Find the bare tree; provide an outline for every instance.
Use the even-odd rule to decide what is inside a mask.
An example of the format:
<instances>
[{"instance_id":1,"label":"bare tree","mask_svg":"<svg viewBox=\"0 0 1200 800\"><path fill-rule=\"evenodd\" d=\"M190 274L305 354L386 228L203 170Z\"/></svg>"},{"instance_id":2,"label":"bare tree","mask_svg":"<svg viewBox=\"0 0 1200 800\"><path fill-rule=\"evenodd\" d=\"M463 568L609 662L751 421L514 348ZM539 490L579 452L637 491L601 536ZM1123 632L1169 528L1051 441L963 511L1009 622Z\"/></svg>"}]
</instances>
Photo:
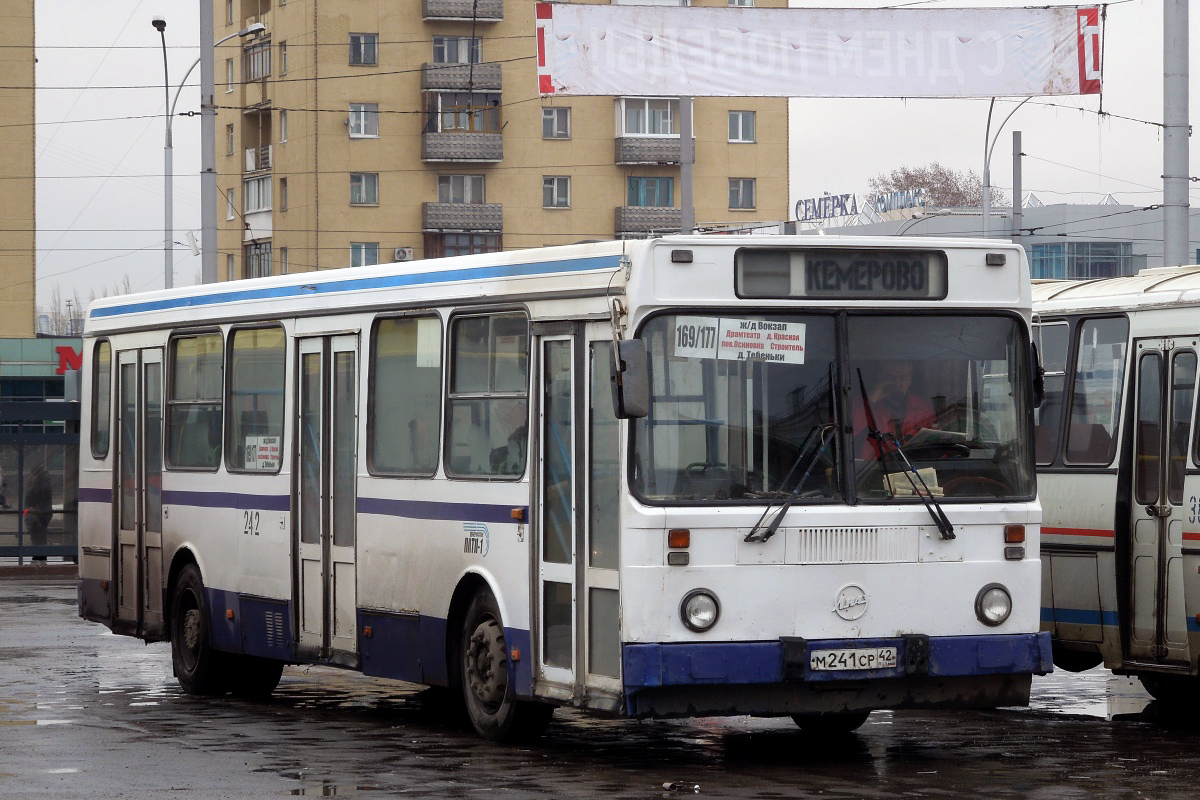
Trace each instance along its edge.
<instances>
[{"instance_id":1,"label":"bare tree","mask_svg":"<svg viewBox=\"0 0 1200 800\"><path fill-rule=\"evenodd\" d=\"M868 184L872 193L884 193L915 189L925 189L925 205L937 207L982 207L982 178L972 170L960 171L945 167L936 161L928 165L917 167L901 167L888 174L881 174L869 180ZM1007 194L993 187L991 191L991 205L996 206L1006 206L1009 202Z\"/></svg>"}]
</instances>

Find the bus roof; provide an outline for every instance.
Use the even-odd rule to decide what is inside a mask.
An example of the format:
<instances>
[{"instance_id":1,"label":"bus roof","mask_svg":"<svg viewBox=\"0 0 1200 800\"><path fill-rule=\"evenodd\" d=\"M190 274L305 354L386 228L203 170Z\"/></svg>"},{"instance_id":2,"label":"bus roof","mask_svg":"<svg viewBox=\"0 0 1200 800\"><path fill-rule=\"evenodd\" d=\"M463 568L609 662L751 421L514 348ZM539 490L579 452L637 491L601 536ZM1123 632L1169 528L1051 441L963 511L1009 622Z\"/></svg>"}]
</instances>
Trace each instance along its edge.
<instances>
[{"instance_id":1,"label":"bus roof","mask_svg":"<svg viewBox=\"0 0 1200 800\"><path fill-rule=\"evenodd\" d=\"M1119 310L1158 307L1170 305L1200 305L1200 265L1185 266L1145 269L1132 276L1090 280L1037 280L1033 282L1032 293L1035 309L1039 314L1066 313L1083 310Z\"/></svg>"}]
</instances>

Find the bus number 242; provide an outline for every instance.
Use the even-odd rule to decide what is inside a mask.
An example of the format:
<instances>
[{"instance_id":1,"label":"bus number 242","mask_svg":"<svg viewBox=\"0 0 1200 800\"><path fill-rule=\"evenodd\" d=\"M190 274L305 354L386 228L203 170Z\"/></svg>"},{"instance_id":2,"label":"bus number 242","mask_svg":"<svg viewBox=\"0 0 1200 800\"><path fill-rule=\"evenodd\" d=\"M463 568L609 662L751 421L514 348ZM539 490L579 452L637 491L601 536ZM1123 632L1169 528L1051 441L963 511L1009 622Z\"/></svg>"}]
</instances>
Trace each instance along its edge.
<instances>
[{"instance_id":1,"label":"bus number 242","mask_svg":"<svg viewBox=\"0 0 1200 800\"><path fill-rule=\"evenodd\" d=\"M256 536L259 535L260 513L259 511L244 510L243 513L243 534Z\"/></svg>"}]
</instances>

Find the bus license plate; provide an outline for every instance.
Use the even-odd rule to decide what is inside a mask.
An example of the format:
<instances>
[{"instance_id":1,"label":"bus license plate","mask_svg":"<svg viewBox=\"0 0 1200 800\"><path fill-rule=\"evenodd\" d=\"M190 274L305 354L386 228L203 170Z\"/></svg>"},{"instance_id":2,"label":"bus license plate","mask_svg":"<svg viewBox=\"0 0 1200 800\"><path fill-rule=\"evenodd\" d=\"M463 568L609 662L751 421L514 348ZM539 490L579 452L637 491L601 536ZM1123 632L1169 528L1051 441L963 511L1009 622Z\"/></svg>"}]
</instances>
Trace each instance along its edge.
<instances>
[{"instance_id":1,"label":"bus license plate","mask_svg":"<svg viewBox=\"0 0 1200 800\"><path fill-rule=\"evenodd\" d=\"M866 670L892 668L897 667L898 647L880 647L878 648L842 649L834 650L818 650L810 652L810 670L815 671Z\"/></svg>"}]
</instances>

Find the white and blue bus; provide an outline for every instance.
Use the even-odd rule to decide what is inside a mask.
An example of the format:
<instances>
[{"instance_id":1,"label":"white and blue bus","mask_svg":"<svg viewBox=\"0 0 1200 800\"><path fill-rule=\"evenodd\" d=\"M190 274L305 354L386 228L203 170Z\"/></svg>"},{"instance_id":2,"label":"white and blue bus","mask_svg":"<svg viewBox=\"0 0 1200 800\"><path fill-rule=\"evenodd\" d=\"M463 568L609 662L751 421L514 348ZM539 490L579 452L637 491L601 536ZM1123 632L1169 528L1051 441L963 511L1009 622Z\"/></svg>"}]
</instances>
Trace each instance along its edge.
<instances>
[{"instance_id":1,"label":"white and blue bus","mask_svg":"<svg viewBox=\"0 0 1200 800\"><path fill-rule=\"evenodd\" d=\"M1045 368L1046 397L1036 416L1035 451L1045 515L1043 563L1043 628L1053 634L1054 663L1071 671L1083 670L1102 663L1116 673L1136 675L1151 693L1172 709L1200 707L1200 451L1196 404L1197 360L1200 355L1200 266L1146 269L1135 276L1088 281L1039 282L1032 289L1039 321L1036 332Z\"/></svg>"},{"instance_id":2,"label":"white and blue bus","mask_svg":"<svg viewBox=\"0 0 1200 800\"><path fill-rule=\"evenodd\" d=\"M1049 636L1039 633L1039 510L1034 487L1030 289L1024 252L1008 243L871 237L684 236L480 255L283 276L100 300L87 315L80 491L80 614L124 635L171 642L175 675L188 693L266 695L275 689L284 664L326 664L454 691L482 736L501 740L535 734L561 704L640 718L743 714L792 717L805 729L853 729L875 708L1008 706L1026 703L1032 676L1051 670ZM879 399L880 375L905 363L907 397L927 413L918 421L887 418Z\"/></svg>"}]
</instances>

